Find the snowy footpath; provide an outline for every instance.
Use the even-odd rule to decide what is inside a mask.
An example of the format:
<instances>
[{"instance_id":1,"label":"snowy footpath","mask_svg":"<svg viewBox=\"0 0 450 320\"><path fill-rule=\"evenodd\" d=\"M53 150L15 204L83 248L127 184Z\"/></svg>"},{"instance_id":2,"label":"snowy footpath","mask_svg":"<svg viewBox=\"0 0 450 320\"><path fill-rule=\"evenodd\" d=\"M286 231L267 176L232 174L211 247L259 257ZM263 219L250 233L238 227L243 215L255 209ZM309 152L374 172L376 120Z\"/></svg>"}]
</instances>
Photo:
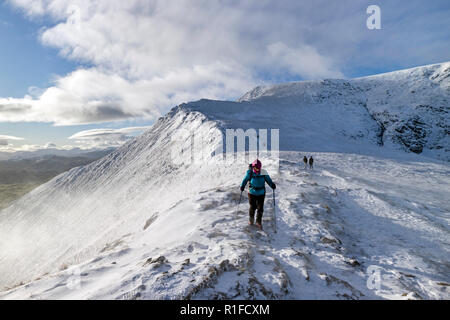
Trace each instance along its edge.
<instances>
[{"instance_id":1,"label":"snowy footpath","mask_svg":"<svg viewBox=\"0 0 450 320\"><path fill-rule=\"evenodd\" d=\"M300 152L282 152L279 172L269 172L277 184L275 212L272 197L272 190L267 188L263 225L264 232L248 225L248 203L246 193L236 211L240 193L238 186L244 176L245 168L230 165L214 175L206 168L189 168L185 176L197 179L188 184L190 190L174 190L179 196L177 201L163 208L148 208L148 219L138 232L128 234L107 244L95 258L83 263L62 266L59 272L48 274L0 293L1 299L450 299L450 256L449 213L450 167L440 162L421 162L351 154L313 153L317 163L314 170L305 169L301 160L304 154Z\"/></svg>"}]
</instances>

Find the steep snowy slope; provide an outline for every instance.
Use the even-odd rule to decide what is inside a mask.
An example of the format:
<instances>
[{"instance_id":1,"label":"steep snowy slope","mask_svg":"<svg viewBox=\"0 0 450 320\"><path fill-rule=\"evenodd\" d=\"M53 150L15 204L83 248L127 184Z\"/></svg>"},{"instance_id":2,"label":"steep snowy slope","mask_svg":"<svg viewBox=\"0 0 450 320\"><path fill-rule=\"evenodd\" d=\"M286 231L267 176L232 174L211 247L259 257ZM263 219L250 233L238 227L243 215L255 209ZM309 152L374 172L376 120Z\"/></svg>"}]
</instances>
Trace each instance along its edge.
<instances>
[{"instance_id":1,"label":"steep snowy slope","mask_svg":"<svg viewBox=\"0 0 450 320\"><path fill-rule=\"evenodd\" d=\"M0 230L1 273L0 286L9 285L19 279L35 277L45 272L57 270L62 265L80 261L91 252L97 253L110 242L142 228L147 220L159 210L172 205L182 198L185 185L180 182L189 178L186 168L181 169L173 166L170 153L174 147L171 137L176 129L185 127L200 132L214 129L213 123L202 125L203 115L181 111L170 114L152 127L149 131L100 160L83 167L76 168L59 176L25 196L12 206L0 212ZM161 202L165 198L169 198L170 202Z\"/></svg>"},{"instance_id":2,"label":"steep snowy slope","mask_svg":"<svg viewBox=\"0 0 450 320\"><path fill-rule=\"evenodd\" d=\"M367 97L367 106L374 118L382 124L385 129L385 142L403 145L406 149L416 153L422 153L449 161L450 141L450 98L450 63L435 65L411 69L388 74L370 77L363 79L357 85L368 90Z\"/></svg>"},{"instance_id":3,"label":"steep snowy slope","mask_svg":"<svg viewBox=\"0 0 450 320\"><path fill-rule=\"evenodd\" d=\"M280 128L280 150L300 150L342 152L363 152L377 150L380 143L381 128L364 107L365 97L360 90L356 90L344 80L324 80L326 81L303 82L280 85L268 88L263 95L251 98L253 91L247 94L236 103L222 102L210 103L207 99L187 105L188 108L207 114L211 119L220 121L223 127L229 128Z\"/></svg>"},{"instance_id":4,"label":"steep snowy slope","mask_svg":"<svg viewBox=\"0 0 450 320\"><path fill-rule=\"evenodd\" d=\"M399 147L404 150L450 161L450 62L426 66L368 77L349 80L326 80L319 82L301 82L265 87L257 87L243 96L239 101L273 101L274 106L281 100L284 104L309 105L335 104L341 106L358 106L363 105L374 120L378 123L379 143L395 148ZM324 124L319 118L319 123Z\"/></svg>"},{"instance_id":5,"label":"steep snowy slope","mask_svg":"<svg viewBox=\"0 0 450 320\"><path fill-rule=\"evenodd\" d=\"M450 206L446 192L450 187L450 169L447 163L414 154L407 154L386 143L392 136L389 125L378 118L375 90L380 90L382 81L376 77L348 81L338 80L296 83L252 90L237 102L202 100L176 107L145 133L98 161L63 174L30 193L0 213L0 292L0 298L152 298L163 299L186 298L286 298L290 299L315 298L359 299L388 298L449 298L449 218ZM245 198L237 211L238 187L246 168L246 160L226 164L217 150L226 128L280 129L280 170L275 159L261 159L278 185L276 211L268 193L264 223L266 231L262 232L246 226L247 204ZM420 95L447 99L444 74L448 64L423 68L427 76L410 69L404 79L396 80L396 86L439 73L442 90L432 85ZM304 154L316 156L317 168L313 171L301 169L299 161ZM190 152L194 148L193 159L202 151L203 160L180 164L176 159L178 155ZM378 289L366 284L374 267L381 273L381 283ZM191 136L179 135L180 131L192 133L203 141L201 149L192 144ZM437 115L424 111L420 114L427 119L443 118L445 128L447 113ZM442 143L442 138L427 136L427 142ZM445 157L448 143L436 155ZM399 118L407 105L396 108ZM383 77L399 78L404 71Z\"/></svg>"}]
</instances>

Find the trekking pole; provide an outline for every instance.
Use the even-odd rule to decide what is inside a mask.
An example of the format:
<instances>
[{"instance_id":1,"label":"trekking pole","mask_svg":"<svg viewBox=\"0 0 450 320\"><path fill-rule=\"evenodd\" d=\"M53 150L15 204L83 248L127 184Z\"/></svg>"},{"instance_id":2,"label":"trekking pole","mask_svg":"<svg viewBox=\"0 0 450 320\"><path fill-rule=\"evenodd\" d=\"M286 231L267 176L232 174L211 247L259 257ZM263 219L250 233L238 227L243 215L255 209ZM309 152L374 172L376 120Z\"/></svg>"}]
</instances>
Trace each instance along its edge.
<instances>
[{"instance_id":1,"label":"trekking pole","mask_svg":"<svg viewBox=\"0 0 450 320\"><path fill-rule=\"evenodd\" d=\"M235 214L237 218L240 203L242 198L243 191L241 191L239 201L237 206L236 213Z\"/></svg>"},{"instance_id":2,"label":"trekking pole","mask_svg":"<svg viewBox=\"0 0 450 320\"><path fill-rule=\"evenodd\" d=\"M273 196L274 212L274 230L276 234L277 232L276 217L276 213L275 198L275 191L273 188Z\"/></svg>"}]
</instances>

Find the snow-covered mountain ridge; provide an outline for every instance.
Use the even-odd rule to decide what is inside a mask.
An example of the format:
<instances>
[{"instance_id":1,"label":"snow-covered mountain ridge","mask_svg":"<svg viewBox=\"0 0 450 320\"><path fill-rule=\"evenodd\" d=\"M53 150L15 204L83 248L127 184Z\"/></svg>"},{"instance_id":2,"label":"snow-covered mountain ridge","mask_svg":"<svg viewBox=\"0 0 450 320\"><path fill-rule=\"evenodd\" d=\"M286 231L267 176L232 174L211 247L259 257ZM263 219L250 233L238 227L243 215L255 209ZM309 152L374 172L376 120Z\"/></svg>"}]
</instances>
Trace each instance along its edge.
<instances>
[{"instance_id":1,"label":"snow-covered mountain ridge","mask_svg":"<svg viewBox=\"0 0 450 320\"><path fill-rule=\"evenodd\" d=\"M367 77L348 80L331 80L298 82L265 87L258 87L250 91L237 101L246 102L274 101L277 105L281 101L286 104L317 105L323 103L334 103L342 106L357 105L364 106L378 124L380 132L380 143L389 145L394 147L398 146L405 150L417 153L423 153L427 155L449 161L450 141L450 62L436 64Z\"/></svg>"},{"instance_id":2,"label":"snow-covered mountain ridge","mask_svg":"<svg viewBox=\"0 0 450 320\"><path fill-rule=\"evenodd\" d=\"M449 270L449 205L446 192L450 187L449 164L432 158L448 156L448 144L440 135L440 127L433 122L432 135L425 135L423 156L400 151L392 127L409 118L411 105L400 103L384 91L387 87L399 93L411 83L423 88L420 97L414 98L404 93L414 103L431 103L434 109L448 101L448 63L361 79L312 81L254 89L237 102L202 100L178 106L155 123L148 131L94 163L70 170L36 189L0 213L0 291L0 298L136 298L167 299L196 298L277 299L327 298L334 299L412 298L440 299L448 298ZM239 186L247 166L245 161L232 163L221 162L221 154L214 154L226 128L280 128L280 169L276 170L275 159L261 159L277 185L275 209L268 193L263 223L266 231L260 232L246 226L248 205L245 196L238 210ZM176 136L179 131L186 131L202 137L203 161L181 164L174 162L174 153L190 152L192 145L190 137ZM421 119L448 125L448 102L438 114L419 107ZM375 289L367 285L369 266L375 266L382 276L381 288ZM303 155L315 155L316 170L304 170L300 164ZM382 117L388 105L393 105L393 116L384 122ZM444 143L441 149L429 149L435 143Z\"/></svg>"}]
</instances>

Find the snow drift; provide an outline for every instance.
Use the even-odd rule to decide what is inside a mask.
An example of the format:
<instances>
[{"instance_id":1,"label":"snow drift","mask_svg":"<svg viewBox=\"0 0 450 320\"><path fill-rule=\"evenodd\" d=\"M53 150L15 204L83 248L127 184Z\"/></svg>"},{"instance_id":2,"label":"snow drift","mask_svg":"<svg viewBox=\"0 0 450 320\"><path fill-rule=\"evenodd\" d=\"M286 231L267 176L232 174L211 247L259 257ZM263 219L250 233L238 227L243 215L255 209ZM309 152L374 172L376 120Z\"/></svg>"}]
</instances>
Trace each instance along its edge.
<instances>
[{"instance_id":1,"label":"snow drift","mask_svg":"<svg viewBox=\"0 0 450 320\"><path fill-rule=\"evenodd\" d=\"M31 192L0 213L0 298L135 298L168 299L194 298L279 299L326 298L337 299L409 298L448 299L449 251L448 227L450 207L445 190L449 190L449 126L448 111L450 62L359 79L310 81L255 88L236 102L203 100L180 105L156 122L148 131L96 162L68 171ZM277 171L277 159L262 159L278 186L276 208L268 195L263 223L266 231L257 231L246 226L246 205L245 200L236 212L240 183L246 168L245 162L225 163L217 151L227 128L280 129L280 167ZM191 137L178 137L180 130L202 137L202 160L180 164L174 161L174 154L195 151ZM299 163L303 155L315 155L317 167L314 171L303 170ZM378 288L367 285L371 265L380 272L382 281Z\"/></svg>"}]
</instances>

